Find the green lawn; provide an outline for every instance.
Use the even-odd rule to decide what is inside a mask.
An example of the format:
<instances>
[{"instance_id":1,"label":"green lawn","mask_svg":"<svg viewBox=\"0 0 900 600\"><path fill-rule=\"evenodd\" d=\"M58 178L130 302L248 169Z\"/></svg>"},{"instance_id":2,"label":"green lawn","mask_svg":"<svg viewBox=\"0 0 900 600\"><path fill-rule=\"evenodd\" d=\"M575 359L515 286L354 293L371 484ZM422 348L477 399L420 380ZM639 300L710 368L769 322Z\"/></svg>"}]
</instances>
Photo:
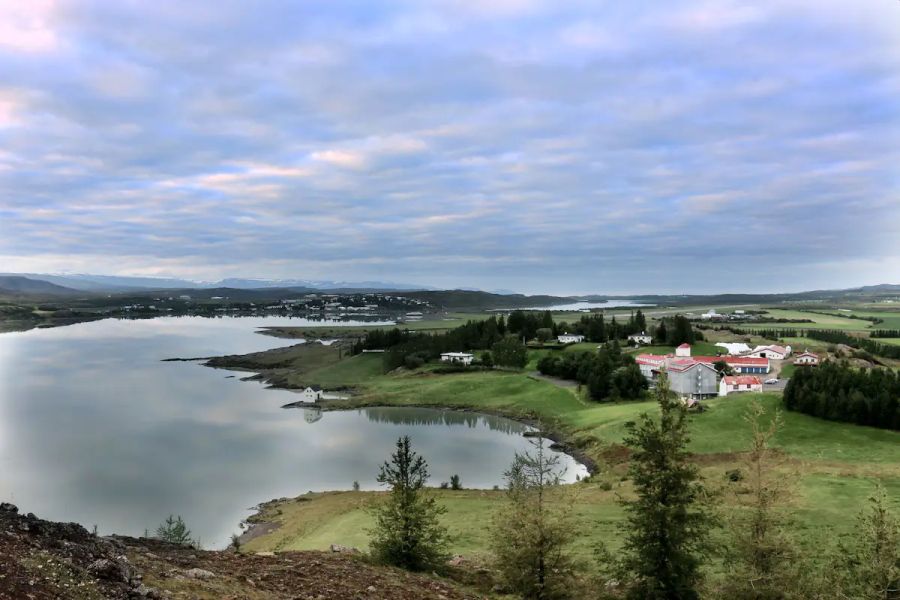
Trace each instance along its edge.
<instances>
[{"instance_id":1,"label":"green lawn","mask_svg":"<svg viewBox=\"0 0 900 600\"><path fill-rule=\"evenodd\" d=\"M367 508L374 502L380 501L381 493L348 491L344 492L312 493L278 504L276 508L263 513L264 518L279 522L283 525L271 534L248 542L244 547L246 551L277 550L324 550L334 543L365 549L368 545L368 530L373 526L373 519ZM489 524L495 512L505 501L505 493L488 490L470 490L454 491L434 489L430 491L448 511L441 519L452 533L451 552L460 554L486 557L490 539ZM597 486L576 485L564 492L571 503L582 534L574 547L582 557L590 557L595 540L614 538L617 523L624 513L614 500L614 491L603 491Z\"/></svg>"},{"instance_id":2,"label":"green lawn","mask_svg":"<svg viewBox=\"0 0 900 600\"><path fill-rule=\"evenodd\" d=\"M781 469L796 486L789 504L792 531L803 546L819 548L833 545L834 536L852 533L853 519L878 481L884 485L900 510L900 470L895 453L900 445L900 433L824 421L796 413L783 413L784 426L774 442L790 459ZM626 424L643 412L653 412L657 406L652 401L600 405L583 403L572 393L518 374L479 373L454 375L394 376L372 382L377 390L371 398L379 403L416 404L426 403L443 406L472 406L492 410L502 409L517 414L536 412L551 417L568 430L602 439L607 444L621 442ZM328 492L278 502L266 508L261 520L279 522L280 528L245 545L247 551L323 549L334 543L366 548L368 544L367 530L373 521L365 508L379 497L374 492ZM749 434L742 418L752 398L761 401L771 414L780 404L780 396L769 393L752 395L746 394L708 401L709 411L691 416L691 449L698 457L698 463L710 486L723 488L722 500L727 507L735 499L723 474L739 465L739 453L748 447ZM565 490L577 519L580 535L574 550L583 558L590 558L593 545L601 539L615 549L621 541L617 528L623 513L615 498L630 495L630 484L620 477L621 469L613 469ZM485 556L488 550L490 518L504 501L502 492L483 490L452 491L435 489L431 492L448 511L443 520L453 534L452 552L472 556ZM613 484L611 490L604 490L599 483Z\"/></svg>"},{"instance_id":3,"label":"green lawn","mask_svg":"<svg viewBox=\"0 0 900 600\"><path fill-rule=\"evenodd\" d=\"M866 331L872 329L872 323L864 320L841 317L836 314L824 314L799 310L771 309L766 309L768 314L764 316L780 319L795 319L800 320L811 319L813 323L798 322L776 323L750 323L740 324L741 328L750 330L757 329L833 329L851 331Z\"/></svg>"},{"instance_id":4,"label":"green lawn","mask_svg":"<svg viewBox=\"0 0 900 600\"><path fill-rule=\"evenodd\" d=\"M383 374L383 354L375 353L346 357L339 361L307 372L302 378L310 384L315 384L327 388L347 386L355 386Z\"/></svg>"}]
</instances>

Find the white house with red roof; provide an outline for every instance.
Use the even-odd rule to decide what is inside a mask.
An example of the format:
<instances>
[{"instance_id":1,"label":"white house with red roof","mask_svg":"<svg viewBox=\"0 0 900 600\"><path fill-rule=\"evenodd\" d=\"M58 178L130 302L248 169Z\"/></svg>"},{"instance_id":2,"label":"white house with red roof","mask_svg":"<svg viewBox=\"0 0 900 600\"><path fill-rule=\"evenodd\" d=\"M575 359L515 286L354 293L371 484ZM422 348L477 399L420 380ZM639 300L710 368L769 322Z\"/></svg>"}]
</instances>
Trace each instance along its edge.
<instances>
[{"instance_id":1,"label":"white house with red roof","mask_svg":"<svg viewBox=\"0 0 900 600\"><path fill-rule=\"evenodd\" d=\"M720 361L724 361L735 372L739 374L764 374L769 373L770 369L769 359L760 357L736 356L698 356L693 358L699 362L710 364Z\"/></svg>"},{"instance_id":2,"label":"white house with red roof","mask_svg":"<svg viewBox=\"0 0 900 600\"><path fill-rule=\"evenodd\" d=\"M805 351L801 353L796 355L794 360L794 364L798 366L817 366L819 363L819 358L817 354Z\"/></svg>"},{"instance_id":3,"label":"white house with red roof","mask_svg":"<svg viewBox=\"0 0 900 600\"><path fill-rule=\"evenodd\" d=\"M675 349L675 357L691 357L691 345L687 343L683 343Z\"/></svg>"},{"instance_id":4,"label":"white house with red roof","mask_svg":"<svg viewBox=\"0 0 900 600\"><path fill-rule=\"evenodd\" d=\"M666 355L642 354L638 354L635 358L635 360L645 378L649 380L653 380L660 369L664 367L667 357Z\"/></svg>"},{"instance_id":5,"label":"white house with red roof","mask_svg":"<svg viewBox=\"0 0 900 600\"><path fill-rule=\"evenodd\" d=\"M727 376L723 377L719 384L719 396L725 396L731 393L744 392L761 392L763 387L761 379L755 376L742 375L738 376Z\"/></svg>"}]
</instances>

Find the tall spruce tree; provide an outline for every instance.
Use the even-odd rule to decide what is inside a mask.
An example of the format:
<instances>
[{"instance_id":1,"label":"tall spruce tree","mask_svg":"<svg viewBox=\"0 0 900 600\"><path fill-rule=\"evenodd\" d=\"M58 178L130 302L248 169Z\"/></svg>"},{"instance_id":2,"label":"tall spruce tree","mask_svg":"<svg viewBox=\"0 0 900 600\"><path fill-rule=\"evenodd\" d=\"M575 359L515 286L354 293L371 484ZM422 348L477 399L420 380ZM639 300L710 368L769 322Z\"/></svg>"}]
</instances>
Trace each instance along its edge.
<instances>
[{"instance_id":1,"label":"tall spruce tree","mask_svg":"<svg viewBox=\"0 0 900 600\"><path fill-rule=\"evenodd\" d=\"M667 377L662 373L657 384L656 397L660 410L658 420L645 413L627 426L626 444L632 451L629 469L629 475L634 485L636 500L622 500L627 516L623 525L625 541L618 558L614 559L607 553L602 557L608 564L611 560L619 582L627 588L627 598L635 600L697 600L702 579L701 568L703 558L710 552L709 534L716 521L711 510L708 494L701 481L698 469L688 461L687 445L689 440L685 405L671 396Z\"/></svg>"},{"instance_id":2,"label":"tall spruce tree","mask_svg":"<svg viewBox=\"0 0 900 600\"><path fill-rule=\"evenodd\" d=\"M441 568L449 558L447 547L449 539L447 531L441 524L439 518L446 510L435 503L435 499L424 495L422 490L429 476L426 460L412 450L409 436L405 436L398 439L390 461L381 466L377 481L390 487L390 493L387 501L373 508L375 527L371 532L371 551L374 558L384 563L415 571Z\"/></svg>"}]
</instances>

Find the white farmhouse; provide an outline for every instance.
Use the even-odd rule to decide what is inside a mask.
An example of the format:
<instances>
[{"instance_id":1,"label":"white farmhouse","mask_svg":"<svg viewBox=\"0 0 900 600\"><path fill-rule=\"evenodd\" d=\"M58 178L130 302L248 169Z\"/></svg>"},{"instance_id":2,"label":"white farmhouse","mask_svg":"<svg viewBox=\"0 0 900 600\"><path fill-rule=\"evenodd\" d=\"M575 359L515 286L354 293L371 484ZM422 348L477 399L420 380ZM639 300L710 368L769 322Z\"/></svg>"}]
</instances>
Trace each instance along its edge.
<instances>
[{"instance_id":1,"label":"white farmhouse","mask_svg":"<svg viewBox=\"0 0 900 600\"><path fill-rule=\"evenodd\" d=\"M691 345L687 343L683 343L677 347L675 351L675 357L691 357Z\"/></svg>"},{"instance_id":2,"label":"white farmhouse","mask_svg":"<svg viewBox=\"0 0 900 600\"><path fill-rule=\"evenodd\" d=\"M322 389L318 386L308 386L298 394L301 396L299 402L310 403L314 403L322 399L323 393Z\"/></svg>"},{"instance_id":3,"label":"white farmhouse","mask_svg":"<svg viewBox=\"0 0 900 600\"><path fill-rule=\"evenodd\" d=\"M815 354L808 351L805 351L795 356L794 364L800 366L817 366L819 363L819 357Z\"/></svg>"},{"instance_id":4,"label":"white farmhouse","mask_svg":"<svg viewBox=\"0 0 900 600\"><path fill-rule=\"evenodd\" d=\"M562 344L579 343L584 341L585 336L581 335L564 333L565 334L558 335L557 341Z\"/></svg>"},{"instance_id":5,"label":"white farmhouse","mask_svg":"<svg viewBox=\"0 0 900 600\"><path fill-rule=\"evenodd\" d=\"M767 345L769 346L758 346L744 356L758 358L766 358L774 360L783 360L791 354L791 346Z\"/></svg>"},{"instance_id":6,"label":"white farmhouse","mask_svg":"<svg viewBox=\"0 0 900 600\"><path fill-rule=\"evenodd\" d=\"M725 396L731 393L744 392L762 392L762 382L760 378L753 376L742 375L740 376L726 376L721 379L719 386L719 396Z\"/></svg>"},{"instance_id":7,"label":"white farmhouse","mask_svg":"<svg viewBox=\"0 0 900 600\"><path fill-rule=\"evenodd\" d=\"M648 345L652 343L652 337L648 334L642 331L641 333L637 334L633 334L628 336L628 340L633 343L637 345L643 344Z\"/></svg>"},{"instance_id":8,"label":"white farmhouse","mask_svg":"<svg viewBox=\"0 0 900 600\"><path fill-rule=\"evenodd\" d=\"M466 365L470 365L474 359L474 355L470 353L456 352L441 353L441 361L444 362L461 364Z\"/></svg>"}]
</instances>

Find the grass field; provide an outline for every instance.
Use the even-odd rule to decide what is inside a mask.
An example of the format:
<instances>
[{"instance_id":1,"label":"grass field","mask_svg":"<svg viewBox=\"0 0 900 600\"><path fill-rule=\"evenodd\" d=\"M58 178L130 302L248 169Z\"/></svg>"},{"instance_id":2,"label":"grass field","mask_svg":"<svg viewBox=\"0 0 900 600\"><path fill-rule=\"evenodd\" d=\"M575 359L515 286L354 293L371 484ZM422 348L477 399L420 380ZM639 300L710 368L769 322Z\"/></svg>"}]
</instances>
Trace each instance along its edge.
<instances>
[{"instance_id":1,"label":"grass field","mask_svg":"<svg viewBox=\"0 0 900 600\"><path fill-rule=\"evenodd\" d=\"M739 324L741 328L750 330L757 329L782 329L786 328L797 329L831 329L864 332L872 329L872 323L864 320L841 317L836 314L823 314L799 310L767 309L768 317L780 319L812 320L812 323L798 322L776 323L749 323Z\"/></svg>"},{"instance_id":2,"label":"grass field","mask_svg":"<svg viewBox=\"0 0 900 600\"><path fill-rule=\"evenodd\" d=\"M834 536L852 532L854 516L879 480L900 510L900 465L895 454L900 444L900 433L824 421L796 413L784 413L784 426L775 442L788 458L783 474L797 484L790 502L793 531L802 544L815 547L833 543ZM463 407L542 416L582 440L595 440L602 461L602 448L621 442L626 424L642 413L656 410L653 401L598 405L580 400L575 393L519 374L480 373L476 374L391 376L370 381L373 391L359 403L424 404L451 407ZM378 497L373 492L336 492L309 495L271 505L262 513L262 520L280 523L278 530L247 543L246 550L323 549L334 543L366 548L371 518L365 508ZM751 399L759 400L771 412L778 407L781 397L775 394L746 394L708 401L709 411L691 416L692 449L710 485L723 488L726 508L732 500L723 473L738 465L739 453L747 449L749 434L742 418ZM584 558L590 557L593 545L601 539L615 548L621 542L616 527L623 515L615 497L630 494L629 484L621 478L622 468L620 464L568 489L581 534L575 549ZM456 537L451 550L471 556L486 555L489 538L487 523L504 500L502 492L484 490L432 491L448 511L444 521Z\"/></svg>"}]
</instances>

